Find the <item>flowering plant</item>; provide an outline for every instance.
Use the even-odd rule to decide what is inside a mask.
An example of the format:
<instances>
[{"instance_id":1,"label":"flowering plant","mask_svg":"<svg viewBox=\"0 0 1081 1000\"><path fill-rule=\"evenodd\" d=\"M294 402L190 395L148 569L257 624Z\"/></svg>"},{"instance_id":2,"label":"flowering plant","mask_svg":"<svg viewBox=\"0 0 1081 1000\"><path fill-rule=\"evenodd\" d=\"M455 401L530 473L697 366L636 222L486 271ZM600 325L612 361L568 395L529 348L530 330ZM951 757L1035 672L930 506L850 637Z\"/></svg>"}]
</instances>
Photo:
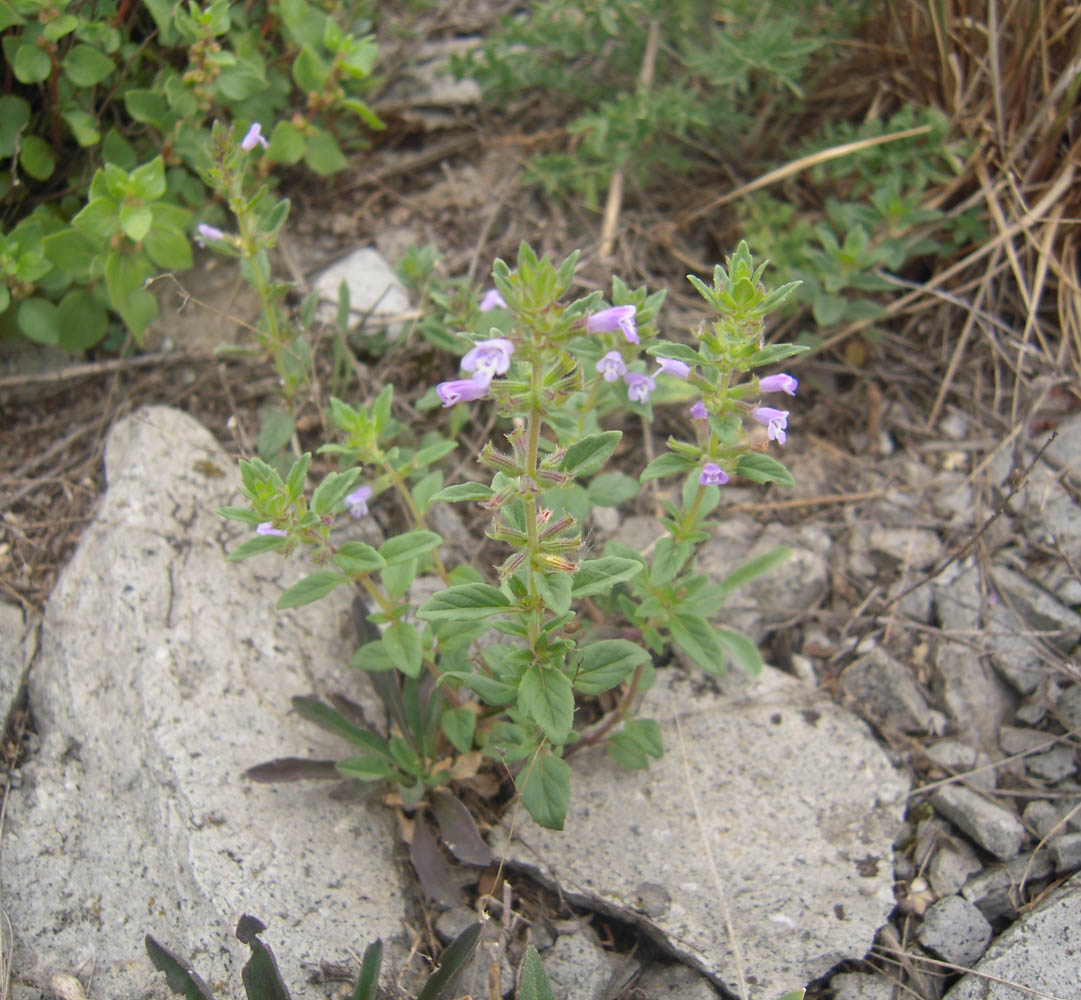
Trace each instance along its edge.
<instances>
[{"instance_id":1,"label":"flowering plant","mask_svg":"<svg viewBox=\"0 0 1081 1000\"><path fill-rule=\"evenodd\" d=\"M786 556L780 549L716 582L695 570L694 550L709 537L708 518L721 502L721 488L734 479L791 484L791 475L770 452L785 442L788 412L760 404L762 395L795 394L797 381L785 373L758 378L755 371L801 352L799 346L763 344L763 320L794 288L790 285L768 292L745 244L713 276L712 285L690 278L718 318L695 333L696 346L659 337L657 319L664 295L629 289L614 278L611 305L597 292L569 302L577 253L557 265L522 244L515 267L497 259L476 330L463 333L462 377L445 380L434 389L445 410L492 403L504 429L476 454L484 477L446 485L439 464L457 445L434 429L419 439L393 417L394 387L359 405L331 397L327 416L336 439L319 450L338 459L309 497L304 488L313 456L302 454L282 473L260 458L240 462L246 506L220 510L255 530L228 558L306 548L319 568L282 593L278 608L303 606L344 585L357 591L362 642L351 664L370 673L398 723L388 737L360 725L347 700L295 699L299 713L352 741L360 753L335 765L339 776L394 782L404 804L414 803L462 773L453 760L483 754L512 778L526 808L541 825L561 829L570 795L569 752L602 741L628 767L642 767L663 752L657 723L635 717L640 694L653 682L653 655L672 645L709 673L720 673L729 657L753 673L761 668L760 652L745 636L714 624L728 592ZM646 555L611 539L597 555L582 542L592 506L630 500L641 483L680 476L683 487L662 501L664 534ZM284 212L234 191L228 200L238 218L238 236L203 233L213 246L245 257L245 270L264 299L265 344L284 345L265 257ZM617 416L627 410L647 419L660 399L690 401L687 439L669 437L666 450L635 477L605 469L624 437ZM467 563L447 566L450 551L427 523L434 503L477 503L490 519L486 532L506 553L489 574ZM377 546L341 538L338 518L364 518L396 495L406 529ZM231 183L229 136L220 134L221 182ZM582 606L616 632L583 626ZM267 211L275 225L254 223Z\"/></svg>"}]
</instances>

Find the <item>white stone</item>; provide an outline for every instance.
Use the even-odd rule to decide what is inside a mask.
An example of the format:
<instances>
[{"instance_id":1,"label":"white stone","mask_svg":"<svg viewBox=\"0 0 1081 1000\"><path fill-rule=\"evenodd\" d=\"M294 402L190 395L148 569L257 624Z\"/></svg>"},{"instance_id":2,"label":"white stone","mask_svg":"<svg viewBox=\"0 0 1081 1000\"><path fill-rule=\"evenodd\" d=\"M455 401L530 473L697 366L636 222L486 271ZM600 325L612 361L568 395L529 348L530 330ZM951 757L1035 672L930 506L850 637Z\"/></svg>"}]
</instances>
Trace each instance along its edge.
<instances>
[{"instance_id":1,"label":"white stone","mask_svg":"<svg viewBox=\"0 0 1081 1000\"><path fill-rule=\"evenodd\" d=\"M659 671L657 685L647 696L640 715L659 720L667 754L646 771L625 772L597 747L575 754L570 807L563 833L542 830L523 817L510 847L510 860L578 901L635 921L668 949L735 993L737 979L732 947L701 837L708 838L741 952L752 999L771 1000L824 974L842 959L863 958L894 906L892 845L902 820L908 781L892 767L861 721L768 666L758 682L725 677L731 695L721 696L713 679L671 668ZM663 886L671 905L649 917L640 904L645 884ZM696 821L683 764L684 747L703 828ZM506 835L499 829L493 835L500 850ZM679 713L683 747L673 718Z\"/></svg>"},{"instance_id":2,"label":"white stone","mask_svg":"<svg viewBox=\"0 0 1081 1000\"><path fill-rule=\"evenodd\" d=\"M350 598L343 589L315 605L280 614L273 607L283 588L280 560L269 555L235 566L224 555L246 530L213 514L215 506L240 503L235 467L209 433L187 415L162 407L146 407L117 423L107 439L105 459L108 490L51 596L28 685L42 750L23 767L23 787L9 793L2 859L4 906L15 932L14 965L23 979L44 991L52 974L93 968L94 997L166 998L172 995L144 951L144 933L191 961L199 975L236 995L247 950L232 936L239 916L249 912L268 925L263 939L273 950L295 1000L325 995L307 983L309 970L323 959L355 968L354 958L372 939L400 934L409 896L394 857L394 818L380 806L331 801L327 783L256 785L241 777L247 767L280 756L327 758L348 756L348 746L290 714L290 696L330 689L359 695L344 666L353 648L340 637ZM288 583L309 571L295 558L284 572Z\"/></svg>"},{"instance_id":3,"label":"white stone","mask_svg":"<svg viewBox=\"0 0 1081 1000\"><path fill-rule=\"evenodd\" d=\"M335 323L337 314L339 287L344 279L349 290L351 325L367 319L365 331L369 333L392 317L399 317L410 310L408 295L402 283L377 250L367 247L356 250L333 264L313 279L313 289L320 294L320 303L316 316L321 323ZM393 339L401 332L402 324L400 319L388 326L388 333Z\"/></svg>"}]
</instances>

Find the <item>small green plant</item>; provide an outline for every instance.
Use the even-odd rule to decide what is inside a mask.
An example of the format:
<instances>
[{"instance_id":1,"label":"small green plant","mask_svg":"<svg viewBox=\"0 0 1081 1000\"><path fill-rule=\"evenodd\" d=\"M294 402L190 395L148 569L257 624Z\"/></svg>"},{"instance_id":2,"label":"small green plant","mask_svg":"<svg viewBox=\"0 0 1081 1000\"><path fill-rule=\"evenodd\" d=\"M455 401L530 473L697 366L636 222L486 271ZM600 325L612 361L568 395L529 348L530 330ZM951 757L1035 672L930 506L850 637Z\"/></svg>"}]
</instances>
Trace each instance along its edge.
<instances>
[{"instance_id":1,"label":"small green plant","mask_svg":"<svg viewBox=\"0 0 1081 1000\"><path fill-rule=\"evenodd\" d=\"M158 309L143 283L156 269L181 270L193 263L186 236L193 209L203 209L209 196L200 175L214 165L206 153L214 119L276 123L265 137L257 126L247 132L256 170L265 173L271 164L303 164L319 175L332 174L348 166L343 150L364 146L366 132L382 125L364 101L378 50L362 11L346 3L315 5L303 0L241 4L212 0L209 4L102 0L79 4L66 0L10 0L0 4L4 56L15 86L0 99L0 161L11 161L0 173L0 337L17 335L77 352L101 342L115 313L138 342Z\"/></svg>"},{"instance_id":2,"label":"small green plant","mask_svg":"<svg viewBox=\"0 0 1081 1000\"><path fill-rule=\"evenodd\" d=\"M417 441L392 415L394 392L389 384L362 406L332 399L327 417L337 439L319 449L339 462L309 495L305 486L312 459L307 453L280 472L260 458L240 462L246 505L219 511L256 532L231 553L230 560L306 548L318 568L283 593L278 608L300 607L346 585L360 594L369 630L351 664L372 674L396 722L389 740L342 713L343 703L297 702L300 713L345 736L360 752L336 765L339 775L396 784L403 804L414 805L448 783L446 755L480 750L511 777L529 814L544 827L562 828L570 793L569 749L603 739L613 756L635 768L662 753L657 723L635 718L639 693L653 681L653 657L673 644L708 672L720 673L729 658L753 673L763 665L756 646L737 632L714 624L728 592L787 556L783 549L715 583L694 568L695 551L709 536L707 522L732 476L758 483L791 484L787 469L766 451L785 442L788 411L761 404L762 394L795 393L797 382L786 373L760 377L755 370L799 354L803 347L763 344L763 319L789 296L792 285L769 291L745 244L706 282L690 279L718 318L695 332L696 346L661 338L657 320L663 297L613 281L612 305L596 293L568 301L577 254L557 265L522 244L515 267L495 261L494 286L479 307L487 326L464 335L463 377L442 382L426 395L452 412L449 433L431 430ZM600 556L588 551L582 536L592 505L632 497L639 484L677 476L683 481L679 502L664 500L663 535L648 557L611 542ZM634 477L604 469L621 442L622 431L602 425L628 412L649 421L660 400L691 404L686 438L668 438L668 450ZM447 568L439 551L444 539L424 522L434 503L476 503L491 518L487 533L507 554L489 575L467 563ZM437 464L451 453L469 402L491 398L507 430L476 455L487 479L446 485ZM339 517L365 517L371 504L395 495L407 528L378 546L339 538ZM616 697L602 724L587 735L575 723L582 705L612 691ZM619 638L597 636L580 626L582 601L606 612ZM240 234L252 231L257 202L231 198ZM272 287L253 274L268 318L272 315ZM420 578L431 578L443 589L428 598L417 596Z\"/></svg>"}]
</instances>

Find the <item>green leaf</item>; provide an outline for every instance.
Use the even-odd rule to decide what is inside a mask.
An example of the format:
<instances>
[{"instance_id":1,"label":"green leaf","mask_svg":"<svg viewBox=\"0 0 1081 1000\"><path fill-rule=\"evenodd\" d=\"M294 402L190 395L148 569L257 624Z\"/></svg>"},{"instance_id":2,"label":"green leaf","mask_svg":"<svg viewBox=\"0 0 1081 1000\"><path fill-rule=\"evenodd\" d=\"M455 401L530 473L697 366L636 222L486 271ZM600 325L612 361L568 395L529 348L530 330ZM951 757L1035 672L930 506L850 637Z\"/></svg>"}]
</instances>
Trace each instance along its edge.
<instances>
[{"instance_id":1,"label":"green leaf","mask_svg":"<svg viewBox=\"0 0 1081 1000\"><path fill-rule=\"evenodd\" d=\"M329 473L314 491L311 499L310 510L320 516L325 516L331 514L352 490L360 474L360 468L354 468L338 473Z\"/></svg>"},{"instance_id":2,"label":"green leaf","mask_svg":"<svg viewBox=\"0 0 1081 1000\"><path fill-rule=\"evenodd\" d=\"M124 103L129 115L138 122L155 126L164 132L168 114L168 110L164 96L156 91L145 89L131 89L124 92Z\"/></svg>"},{"instance_id":3,"label":"green leaf","mask_svg":"<svg viewBox=\"0 0 1081 1000\"><path fill-rule=\"evenodd\" d=\"M250 917L243 916L238 923L236 933L237 938L248 945L251 951L250 957L242 968L242 980L247 996L253 1000L290 1000L290 994L283 981L276 961L270 948L261 941L257 935L265 929L262 924Z\"/></svg>"},{"instance_id":4,"label":"green leaf","mask_svg":"<svg viewBox=\"0 0 1081 1000\"><path fill-rule=\"evenodd\" d=\"M534 946L529 943L522 964L521 969L519 990L517 994L517 1000L555 1000L538 954Z\"/></svg>"},{"instance_id":5,"label":"green leaf","mask_svg":"<svg viewBox=\"0 0 1081 1000\"><path fill-rule=\"evenodd\" d=\"M340 573L329 571L319 571L302 579L285 591L279 599L276 606L278 610L284 610L312 603L329 593L348 580Z\"/></svg>"},{"instance_id":6,"label":"green leaf","mask_svg":"<svg viewBox=\"0 0 1081 1000\"><path fill-rule=\"evenodd\" d=\"M60 314L55 304L38 296L21 301L16 314L16 324L20 332L28 339L40 344L55 345L59 343L60 335Z\"/></svg>"},{"instance_id":7,"label":"green leaf","mask_svg":"<svg viewBox=\"0 0 1081 1000\"><path fill-rule=\"evenodd\" d=\"M461 681L481 698L486 703L490 705L508 705L517 699L517 687L504 681L482 674L470 673L458 671L446 671L441 676L446 679Z\"/></svg>"},{"instance_id":8,"label":"green leaf","mask_svg":"<svg viewBox=\"0 0 1081 1000\"><path fill-rule=\"evenodd\" d=\"M342 153L337 142L330 133L323 131L318 131L313 135L308 137L304 161L311 170L321 176L328 176L348 168L348 162Z\"/></svg>"},{"instance_id":9,"label":"green leaf","mask_svg":"<svg viewBox=\"0 0 1081 1000\"><path fill-rule=\"evenodd\" d=\"M561 464L562 470L574 476L588 475L600 469L612 454L620 442L622 435L622 431L606 431L596 434L587 435L575 442L568 448Z\"/></svg>"},{"instance_id":10,"label":"green leaf","mask_svg":"<svg viewBox=\"0 0 1081 1000\"><path fill-rule=\"evenodd\" d=\"M140 166L131 172L130 179L131 190L138 197L148 201L160 199L165 195L167 186L165 177L163 157L159 155L147 163Z\"/></svg>"},{"instance_id":11,"label":"green leaf","mask_svg":"<svg viewBox=\"0 0 1081 1000\"><path fill-rule=\"evenodd\" d=\"M394 669L394 664L388 655L381 640L367 643L356 650L349 663L350 667L372 673L381 673Z\"/></svg>"},{"instance_id":12,"label":"green leaf","mask_svg":"<svg viewBox=\"0 0 1081 1000\"><path fill-rule=\"evenodd\" d=\"M746 584L756 578L771 571L788 560L792 554L792 550L788 546L778 546L763 554L751 559L744 563L722 580L719 585L722 593L726 594Z\"/></svg>"},{"instance_id":13,"label":"green leaf","mask_svg":"<svg viewBox=\"0 0 1081 1000\"><path fill-rule=\"evenodd\" d=\"M424 529L417 529L390 539L379 548L379 552L385 560L388 566L406 562L415 559L439 546L443 541L442 537L437 533Z\"/></svg>"},{"instance_id":14,"label":"green leaf","mask_svg":"<svg viewBox=\"0 0 1081 1000\"><path fill-rule=\"evenodd\" d=\"M570 790L570 767L565 761L546 753L541 753L537 759L524 767L515 778L520 792L523 805L538 824L549 829L562 831L569 802Z\"/></svg>"},{"instance_id":15,"label":"green leaf","mask_svg":"<svg viewBox=\"0 0 1081 1000\"><path fill-rule=\"evenodd\" d=\"M537 591L547 607L556 615L564 614L570 609L572 598L571 594L572 580L571 576L566 573L543 573L539 572L534 575Z\"/></svg>"},{"instance_id":16,"label":"green leaf","mask_svg":"<svg viewBox=\"0 0 1081 1000\"><path fill-rule=\"evenodd\" d=\"M375 572L383 569L386 565L384 558L371 546L358 540L341 544L331 561L346 573L353 574L361 574Z\"/></svg>"},{"instance_id":17,"label":"green leaf","mask_svg":"<svg viewBox=\"0 0 1081 1000\"><path fill-rule=\"evenodd\" d=\"M668 452L651 461L639 476L640 483L668 476L684 474L696 465L693 460L673 452Z\"/></svg>"},{"instance_id":18,"label":"green leaf","mask_svg":"<svg viewBox=\"0 0 1081 1000\"><path fill-rule=\"evenodd\" d=\"M440 727L451 743L460 753L466 753L472 751L475 730L476 716L472 710L466 707L443 710L440 719Z\"/></svg>"},{"instance_id":19,"label":"green leaf","mask_svg":"<svg viewBox=\"0 0 1081 1000\"><path fill-rule=\"evenodd\" d=\"M436 470L423 477L414 484L411 491L415 505L422 516L429 508L434 494L438 492L443 482L443 475L441 471Z\"/></svg>"},{"instance_id":20,"label":"green leaf","mask_svg":"<svg viewBox=\"0 0 1081 1000\"><path fill-rule=\"evenodd\" d=\"M317 93L322 91L328 77L329 71L324 62L310 45L304 45L293 62L292 69L292 76L299 89L307 94Z\"/></svg>"},{"instance_id":21,"label":"green leaf","mask_svg":"<svg viewBox=\"0 0 1081 1000\"><path fill-rule=\"evenodd\" d=\"M718 637L718 630L702 617L683 612L676 612L668 619L667 626L674 642L677 646L708 673L719 675L724 673L724 647Z\"/></svg>"},{"instance_id":22,"label":"green leaf","mask_svg":"<svg viewBox=\"0 0 1081 1000\"><path fill-rule=\"evenodd\" d=\"M270 137L267 155L270 161L290 165L296 164L303 158L306 146L304 134L288 121L280 121L275 127Z\"/></svg>"},{"instance_id":23,"label":"green leaf","mask_svg":"<svg viewBox=\"0 0 1081 1000\"><path fill-rule=\"evenodd\" d=\"M0 31L12 26L22 25L26 23L24 19L14 8L10 0L0 0Z\"/></svg>"},{"instance_id":24,"label":"green leaf","mask_svg":"<svg viewBox=\"0 0 1081 1000\"><path fill-rule=\"evenodd\" d=\"M471 501L483 502L489 499L494 495L494 491L488 486L475 482L467 482L444 487L431 498L432 501L452 502Z\"/></svg>"},{"instance_id":25,"label":"green leaf","mask_svg":"<svg viewBox=\"0 0 1081 1000\"><path fill-rule=\"evenodd\" d=\"M809 351L810 347L806 345L788 344L772 344L754 354L749 360L750 367L759 367L772 364Z\"/></svg>"},{"instance_id":26,"label":"green leaf","mask_svg":"<svg viewBox=\"0 0 1081 1000\"><path fill-rule=\"evenodd\" d=\"M343 759L337 762L336 766L339 773L344 777L365 781L398 780L404 777L400 769L393 764L379 758L366 755L361 755Z\"/></svg>"},{"instance_id":27,"label":"green leaf","mask_svg":"<svg viewBox=\"0 0 1081 1000\"><path fill-rule=\"evenodd\" d=\"M647 650L626 640L601 640L582 649L581 663L573 679L573 687L583 694L596 695L612 689L625 680L637 667L650 661L651 657Z\"/></svg>"},{"instance_id":28,"label":"green leaf","mask_svg":"<svg viewBox=\"0 0 1081 1000\"><path fill-rule=\"evenodd\" d=\"M762 671L764 664L759 650L748 637L737 631L722 628L716 630L716 636L726 652L752 676L758 676Z\"/></svg>"},{"instance_id":29,"label":"green leaf","mask_svg":"<svg viewBox=\"0 0 1081 1000\"><path fill-rule=\"evenodd\" d=\"M28 102L22 98L9 95L0 96L0 159L12 157L15 149L16 139L20 132L27 124L30 118L30 107Z\"/></svg>"},{"instance_id":30,"label":"green leaf","mask_svg":"<svg viewBox=\"0 0 1081 1000\"><path fill-rule=\"evenodd\" d=\"M269 551L274 551L286 548L289 539L279 536L258 536L244 541L229 553L227 560L231 562L238 562Z\"/></svg>"},{"instance_id":31,"label":"green leaf","mask_svg":"<svg viewBox=\"0 0 1081 1000\"><path fill-rule=\"evenodd\" d=\"M293 708L302 718L380 758L389 762L393 760L389 747L384 739L369 729L358 726L351 722L335 709L316 698L305 696L294 696L291 700Z\"/></svg>"},{"instance_id":32,"label":"green leaf","mask_svg":"<svg viewBox=\"0 0 1081 1000\"><path fill-rule=\"evenodd\" d=\"M745 453L738 459L735 471L737 475L761 484L775 482L783 486L795 486L795 481L791 474L784 465L767 455L759 453Z\"/></svg>"},{"instance_id":33,"label":"green leaf","mask_svg":"<svg viewBox=\"0 0 1081 1000\"><path fill-rule=\"evenodd\" d=\"M587 494L590 503L595 506L617 506L634 498L638 493L640 489L639 483L632 477L622 473L605 473L595 477L589 484L587 488Z\"/></svg>"},{"instance_id":34,"label":"green leaf","mask_svg":"<svg viewBox=\"0 0 1081 1000\"><path fill-rule=\"evenodd\" d=\"M572 597L578 598L608 592L617 584L637 576L643 570L643 563L639 560L615 556L607 556L600 558L581 562L573 578Z\"/></svg>"},{"instance_id":35,"label":"green leaf","mask_svg":"<svg viewBox=\"0 0 1081 1000\"><path fill-rule=\"evenodd\" d=\"M82 110L73 108L63 112L62 117L67 124L78 144L83 147L95 146L101 139L101 135L97 127L96 120L92 115Z\"/></svg>"},{"instance_id":36,"label":"green leaf","mask_svg":"<svg viewBox=\"0 0 1081 1000\"><path fill-rule=\"evenodd\" d=\"M59 344L65 350L71 353L82 351L99 343L105 336L108 326L108 318L104 309L95 299L92 294L84 289L76 289L65 295L58 306L59 328Z\"/></svg>"},{"instance_id":37,"label":"green leaf","mask_svg":"<svg viewBox=\"0 0 1081 1000\"><path fill-rule=\"evenodd\" d=\"M686 345L669 342L655 343L646 349L646 354L650 356L668 358L681 361L692 366L702 364L702 357L694 350Z\"/></svg>"},{"instance_id":38,"label":"green leaf","mask_svg":"<svg viewBox=\"0 0 1081 1000\"><path fill-rule=\"evenodd\" d=\"M144 240L144 248L150 258L157 266L167 270L182 270L191 268L194 263L190 244L184 233L177 229L163 224L156 224L151 230Z\"/></svg>"},{"instance_id":39,"label":"green leaf","mask_svg":"<svg viewBox=\"0 0 1081 1000\"><path fill-rule=\"evenodd\" d=\"M451 980L471 955L480 939L483 925L478 922L467 928L444 950L438 967L417 996L417 1000L441 1000Z\"/></svg>"},{"instance_id":40,"label":"green leaf","mask_svg":"<svg viewBox=\"0 0 1081 1000\"><path fill-rule=\"evenodd\" d=\"M381 940L377 940L368 946L363 956L361 968L355 988L349 1000L377 1000L378 992L378 979L383 956L383 946Z\"/></svg>"},{"instance_id":41,"label":"green leaf","mask_svg":"<svg viewBox=\"0 0 1081 1000\"><path fill-rule=\"evenodd\" d=\"M531 666L524 674L519 685L518 696L518 707L531 718L553 744L562 746L572 730L574 710L574 696L571 682L560 670L549 667Z\"/></svg>"},{"instance_id":42,"label":"green leaf","mask_svg":"<svg viewBox=\"0 0 1081 1000\"><path fill-rule=\"evenodd\" d=\"M396 668L409 677L418 677L423 665L420 635L415 626L406 622L395 622L383 632L382 641L385 652Z\"/></svg>"},{"instance_id":43,"label":"green leaf","mask_svg":"<svg viewBox=\"0 0 1081 1000\"><path fill-rule=\"evenodd\" d=\"M500 589L486 584L466 584L449 588L428 600L417 612L417 617L423 620L435 621L446 620L460 622L481 620L510 609L510 602Z\"/></svg>"},{"instance_id":44,"label":"green leaf","mask_svg":"<svg viewBox=\"0 0 1081 1000\"><path fill-rule=\"evenodd\" d=\"M19 160L20 164L27 174L37 180L46 180L52 175L56 164L56 159L51 146L37 135L24 135Z\"/></svg>"},{"instance_id":45,"label":"green leaf","mask_svg":"<svg viewBox=\"0 0 1081 1000\"><path fill-rule=\"evenodd\" d=\"M691 543L687 541L676 542L670 535L666 535L658 541L655 547L650 573L650 582L655 587L660 587L674 580L690 556L692 549Z\"/></svg>"},{"instance_id":46,"label":"green leaf","mask_svg":"<svg viewBox=\"0 0 1081 1000\"><path fill-rule=\"evenodd\" d=\"M126 203L121 206L120 213L120 221L123 232L134 242L138 243L142 241L149 231L153 221L153 216L151 210L145 206Z\"/></svg>"},{"instance_id":47,"label":"green leaf","mask_svg":"<svg viewBox=\"0 0 1081 1000\"><path fill-rule=\"evenodd\" d=\"M22 83L26 84L39 83L49 78L51 71L51 61L46 51L38 46L36 42L23 39L16 50L12 67L15 77Z\"/></svg>"},{"instance_id":48,"label":"green leaf","mask_svg":"<svg viewBox=\"0 0 1081 1000\"><path fill-rule=\"evenodd\" d=\"M294 420L284 409L274 405L268 404L259 408L259 430L256 442L256 450L259 456L267 460L272 460L283 449L287 446L295 429Z\"/></svg>"},{"instance_id":49,"label":"green leaf","mask_svg":"<svg viewBox=\"0 0 1081 1000\"><path fill-rule=\"evenodd\" d=\"M105 80L116 69L113 61L94 47L84 44L78 44L69 51L62 61L63 70L73 84L80 88L91 87Z\"/></svg>"}]
</instances>

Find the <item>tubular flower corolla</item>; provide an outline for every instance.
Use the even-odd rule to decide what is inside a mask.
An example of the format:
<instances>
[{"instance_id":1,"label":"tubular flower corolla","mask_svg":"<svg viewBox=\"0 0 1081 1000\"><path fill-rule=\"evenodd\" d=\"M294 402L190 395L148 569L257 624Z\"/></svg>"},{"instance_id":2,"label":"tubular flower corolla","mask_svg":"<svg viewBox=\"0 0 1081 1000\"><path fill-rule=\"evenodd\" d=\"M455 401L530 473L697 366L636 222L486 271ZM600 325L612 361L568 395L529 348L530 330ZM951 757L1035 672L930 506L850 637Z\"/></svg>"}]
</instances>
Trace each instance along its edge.
<instances>
[{"instance_id":1,"label":"tubular flower corolla","mask_svg":"<svg viewBox=\"0 0 1081 1000\"><path fill-rule=\"evenodd\" d=\"M493 338L478 342L462 359L461 367L468 372L475 372L474 378L488 382L496 375L505 374L509 369L511 357L516 347L510 340L502 338Z\"/></svg>"},{"instance_id":2,"label":"tubular flower corolla","mask_svg":"<svg viewBox=\"0 0 1081 1000\"><path fill-rule=\"evenodd\" d=\"M487 291L480 302L479 307L482 312L486 312L496 308L507 308L507 305L498 290L493 288Z\"/></svg>"},{"instance_id":3,"label":"tubular flower corolla","mask_svg":"<svg viewBox=\"0 0 1081 1000\"><path fill-rule=\"evenodd\" d=\"M596 369L607 382L614 382L620 377L626 374L627 368L618 351L610 351L596 363Z\"/></svg>"},{"instance_id":4,"label":"tubular flower corolla","mask_svg":"<svg viewBox=\"0 0 1081 1000\"><path fill-rule=\"evenodd\" d=\"M368 501L372 495L373 489L369 484L361 487L345 497L344 503L350 515L354 518L358 518L368 515L369 511L368 505Z\"/></svg>"},{"instance_id":5,"label":"tubular flower corolla","mask_svg":"<svg viewBox=\"0 0 1081 1000\"><path fill-rule=\"evenodd\" d=\"M717 464L712 462L708 462L703 465L699 477L699 483L704 486L715 485L719 486L728 483L730 479L729 475Z\"/></svg>"},{"instance_id":6,"label":"tubular flower corolla","mask_svg":"<svg viewBox=\"0 0 1081 1000\"><path fill-rule=\"evenodd\" d=\"M449 407L456 403L473 401L487 395L490 379L481 377L471 379L463 379L444 382L437 385L437 393L444 407Z\"/></svg>"},{"instance_id":7,"label":"tubular flower corolla","mask_svg":"<svg viewBox=\"0 0 1081 1000\"><path fill-rule=\"evenodd\" d=\"M638 373L628 373L623 375L623 379L628 388L628 399L633 402L645 404L656 387L655 381L649 376Z\"/></svg>"},{"instance_id":8,"label":"tubular flower corolla","mask_svg":"<svg viewBox=\"0 0 1081 1000\"><path fill-rule=\"evenodd\" d=\"M636 308L633 304L611 307L590 316L587 321L587 330L592 333L605 332L620 330L628 342L638 345L639 341L635 320Z\"/></svg>"},{"instance_id":9,"label":"tubular flower corolla","mask_svg":"<svg viewBox=\"0 0 1081 1000\"><path fill-rule=\"evenodd\" d=\"M257 144L262 145L264 149L268 147L268 143L261 133L261 127L260 123L256 122L251 125L241 142L241 148L245 151L251 151Z\"/></svg>"},{"instance_id":10,"label":"tubular flower corolla","mask_svg":"<svg viewBox=\"0 0 1081 1000\"><path fill-rule=\"evenodd\" d=\"M287 537L287 533L274 527L272 521L267 521L259 524L256 529L257 534L264 536L270 536Z\"/></svg>"},{"instance_id":11,"label":"tubular flower corolla","mask_svg":"<svg viewBox=\"0 0 1081 1000\"><path fill-rule=\"evenodd\" d=\"M759 383L759 390L764 393L777 392L783 392L794 397L798 386L798 380L788 374L782 373L762 378Z\"/></svg>"},{"instance_id":12,"label":"tubular flower corolla","mask_svg":"<svg viewBox=\"0 0 1081 1000\"><path fill-rule=\"evenodd\" d=\"M686 380L690 373L690 366L687 364L678 360L664 357L657 357L656 360L659 366L655 375L661 374L665 374L673 376L682 380Z\"/></svg>"},{"instance_id":13,"label":"tubular flower corolla","mask_svg":"<svg viewBox=\"0 0 1081 1000\"><path fill-rule=\"evenodd\" d=\"M699 400L689 408L689 414L692 420L699 421L709 420L709 413L703 401Z\"/></svg>"},{"instance_id":14,"label":"tubular flower corolla","mask_svg":"<svg viewBox=\"0 0 1081 1000\"><path fill-rule=\"evenodd\" d=\"M751 417L762 424L767 426L769 439L783 445L786 440L786 430L789 412L769 407L758 407L751 410Z\"/></svg>"}]
</instances>

